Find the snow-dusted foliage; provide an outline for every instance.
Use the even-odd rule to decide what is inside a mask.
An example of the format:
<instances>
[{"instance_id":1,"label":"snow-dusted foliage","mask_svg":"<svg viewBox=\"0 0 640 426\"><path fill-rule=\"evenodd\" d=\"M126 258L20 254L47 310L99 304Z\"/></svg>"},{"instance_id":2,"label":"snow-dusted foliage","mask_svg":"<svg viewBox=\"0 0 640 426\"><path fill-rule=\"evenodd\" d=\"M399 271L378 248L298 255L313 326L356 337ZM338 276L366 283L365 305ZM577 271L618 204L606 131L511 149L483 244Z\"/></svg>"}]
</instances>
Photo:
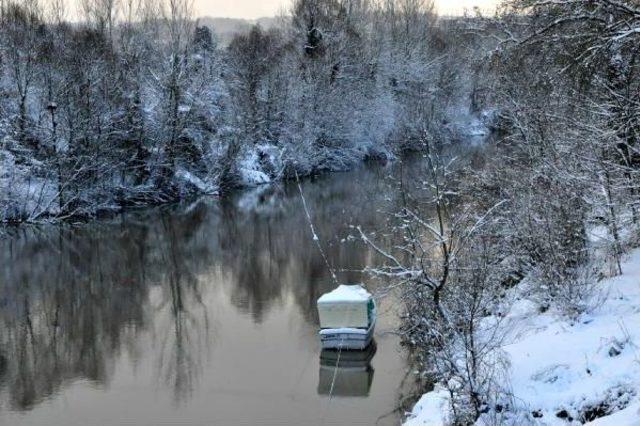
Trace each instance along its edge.
<instances>
[{"instance_id":1,"label":"snow-dusted foliage","mask_svg":"<svg viewBox=\"0 0 640 426\"><path fill-rule=\"evenodd\" d=\"M516 0L504 2L502 12L493 19L469 18L466 28L500 42L480 69L473 102L490 113L487 124L498 130L497 141L476 158L476 170L459 170L455 195L475 213L489 212L490 225L475 233L483 244L454 258L439 250L440 271L446 271L449 292L460 287L456 300L465 307L471 291L463 283L474 282L473 288L492 289L473 327L477 334L502 337L491 341L488 365L506 374L497 388L451 386L454 368L468 358L462 345L450 352L430 350L451 347L455 338L433 344L434 331L455 323L456 336L463 334L469 310L458 311L438 300L445 315L426 317L423 300L428 301L427 313L439 310L434 302L439 286L427 286L422 297L410 296L420 282L409 278L406 337L422 357L420 373L431 375L438 386L418 404L408 424L587 424L636 424L638 420L638 373L636 335L627 324L637 324L637 263L637 252L625 268L625 253L639 244L638 208L640 184L638 147L640 131L638 94L640 89L640 11L636 1L568 1ZM450 225L443 233L430 231L443 246L461 247ZM489 273L491 286L468 278L457 284L455 274ZM420 233L411 233L414 244L404 250L424 263L418 249L425 240ZM484 264L474 262L481 253L488 253ZM445 223L460 224L459 213ZM430 215L421 215L420 221L429 224ZM484 402L478 411L474 398ZM447 370L437 369L437 365L451 365Z\"/></svg>"},{"instance_id":2,"label":"snow-dusted foliage","mask_svg":"<svg viewBox=\"0 0 640 426\"><path fill-rule=\"evenodd\" d=\"M12 191L3 190L3 220L24 221L85 217L130 206L171 201L201 193L213 193L236 186L256 185L294 176L347 169L366 159L391 159L403 149L414 147L425 129L441 142L445 133L455 134L446 118L468 103L469 82L456 64L465 50L457 29L439 22L430 1L414 0L375 1L371 0L292 0L289 14L269 31L257 26L234 37L226 46L219 45L211 29L200 25L193 17L189 0L95 0L83 2L80 22L69 25L70 14L62 0L2 1L0 49L0 116L4 156L13 166L4 169L4 189L9 175L26 183L16 184ZM27 201L37 191L43 199ZM432 123L428 129L421 122Z\"/></svg>"},{"instance_id":3,"label":"snow-dusted foliage","mask_svg":"<svg viewBox=\"0 0 640 426\"><path fill-rule=\"evenodd\" d=\"M509 399L505 380L506 364L501 347L504 336L500 316L508 307L508 301L501 299L503 292L502 283L509 271L505 264L496 261L502 253L496 234L501 227L499 212L505 208L505 203L499 202L483 210L472 203L473 193L467 194L456 181L450 160L439 156L431 143L425 139L427 153L424 170L402 184L404 206L393 218L392 234L400 238L388 248L382 247L362 230L360 235L365 242L376 250L381 257L383 264L370 270L372 274L392 279L402 288L404 308L400 330L404 345L408 346L418 379L429 384L438 383L437 395L424 403L430 406L441 406L441 396L446 394L446 411L453 424L469 424L496 405L505 404ZM494 315L490 321L485 319L490 315Z\"/></svg>"},{"instance_id":4,"label":"snow-dusted foliage","mask_svg":"<svg viewBox=\"0 0 640 426\"><path fill-rule=\"evenodd\" d=\"M554 309L541 314L536 303L532 302L522 290L516 287L511 293L516 300L502 324L511 333L504 343L503 349L509 360L509 376L508 383L512 398L500 407L499 414L493 408L481 414L475 423L479 425L562 425L573 424L632 426L637 424L640 417L640 365L638 361L638 341L640 337L637 325L640 320L640 294L637 283L640 278L640 253L637 249L622 265L623 275L600 282L600 288L610 296L590 312L568 323ZM405 424L412 426L423 425L442 426L454 423L456 417L451 410L451 396L442 385L437 385L434 390L425 394L415 407Z\"/></svg>"}]
</instances>

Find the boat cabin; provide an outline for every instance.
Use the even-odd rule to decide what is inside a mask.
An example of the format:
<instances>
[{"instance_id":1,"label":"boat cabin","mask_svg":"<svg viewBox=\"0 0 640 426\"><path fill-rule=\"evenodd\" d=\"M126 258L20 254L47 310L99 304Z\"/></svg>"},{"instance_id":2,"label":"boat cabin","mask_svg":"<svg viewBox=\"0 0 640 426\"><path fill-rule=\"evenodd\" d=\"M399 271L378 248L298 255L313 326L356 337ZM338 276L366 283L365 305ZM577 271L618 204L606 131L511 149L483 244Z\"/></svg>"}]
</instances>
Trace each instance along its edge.
<instances>
[{"instance_id":1,"label":"boat cabin","mask_svg":"<svg viewBox=\"0 0 640 426\"><path fill-rule=\"evenodd\" d=\"M340 285L337 289L324 295L318 299L318 310L321 329L360 328L368 329L372 321L375 308L372 295L359 285Z\"/></svg>"}]
</instances>

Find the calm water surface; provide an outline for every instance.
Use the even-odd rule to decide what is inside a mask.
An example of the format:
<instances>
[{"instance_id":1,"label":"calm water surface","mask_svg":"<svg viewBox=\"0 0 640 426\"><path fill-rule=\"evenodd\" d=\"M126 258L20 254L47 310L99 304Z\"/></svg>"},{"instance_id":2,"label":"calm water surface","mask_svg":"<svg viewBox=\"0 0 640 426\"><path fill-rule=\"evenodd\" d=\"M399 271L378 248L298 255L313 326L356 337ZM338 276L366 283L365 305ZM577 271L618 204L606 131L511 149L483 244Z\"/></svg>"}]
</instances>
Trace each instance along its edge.
<instances>
[{"instance_id":1,"label":"calm water surface","mask_svg":"<svg viewBox=\"0 0 640 426\"><path fill-rule=\"evenodd\" d=\"M318 325L315 303L318 296L334 287L326 267L311 238L296 185L289 184L255 189L224 200L202 199L195 204L130 213L110 222L71 227L20 228L0 242L0 425L100 425L392 425L401 422L397 411L407 367L403 353L393 333L397 306L392 295L380 300L381 315L376 332L377 347L369 352L341 360L337 371L331 353L321 354L316 334ZM373 254L351 237L353 224L369 229L384 226L384 211L396 204L388 177L397 173L399 165L391 167L375 166L305 182L303 187L314 222L332 265L339 269L340 282L366 281L373 291L377 285L356 271L375 262Z\"/></svg>"}]
</instances>

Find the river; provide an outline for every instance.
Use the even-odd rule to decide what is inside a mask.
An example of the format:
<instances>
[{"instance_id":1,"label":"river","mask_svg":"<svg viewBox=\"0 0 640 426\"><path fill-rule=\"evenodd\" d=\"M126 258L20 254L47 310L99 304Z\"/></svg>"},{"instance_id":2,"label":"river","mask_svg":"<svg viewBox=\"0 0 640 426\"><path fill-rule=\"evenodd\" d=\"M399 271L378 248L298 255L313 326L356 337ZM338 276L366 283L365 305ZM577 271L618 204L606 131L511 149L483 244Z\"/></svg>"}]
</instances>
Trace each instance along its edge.
<instances>
[{"instance_id":1,"label":"river","mask_svg":"<svg viewBox=\"0 0 640 426\"><path fill-rule=\"evenodd\" d=\"M76 226L25 227L14 229L0 243L0 424L16 426L165 425L393 425L401 421L400 403L407 375L406 357L394 333L399 305L392 294L381 298L375 350L342 361L337 371L330 352L322 355L317 338L318 323L315 302L320 295L336 286L312 238L297 186L292 182L252 189L224 199L202 199L190 204L129 212L114 219ZM381 286L359 272L377 260L353 234L355 224L369 230L382 229L389 211L399 202L393 188L400 164L388 166L371 165L346 173L328 175L305 181L302 186L313 222L329 261L342 283L367 282L369 289L381 295Z\"/></svg>"}]
</instances>

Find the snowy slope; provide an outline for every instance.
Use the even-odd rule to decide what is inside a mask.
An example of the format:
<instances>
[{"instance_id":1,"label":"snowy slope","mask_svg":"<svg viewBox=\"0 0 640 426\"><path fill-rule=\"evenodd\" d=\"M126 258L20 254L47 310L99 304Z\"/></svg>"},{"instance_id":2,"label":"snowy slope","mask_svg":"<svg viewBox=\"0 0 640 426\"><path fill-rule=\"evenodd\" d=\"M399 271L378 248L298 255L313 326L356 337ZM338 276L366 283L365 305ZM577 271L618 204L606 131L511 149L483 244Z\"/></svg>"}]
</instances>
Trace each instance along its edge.
<instances>
[{"instance_id":1,"label":"snowy slope","mask_svg":"<svg viewBox=\"0 0 640 426\"><path fill-rule=\"evenodd\" d=\"M623 275L601 282L606 297L594 311L572 324L549 312L540 315L533 303L523 300L516 303L510 313L509 321L514 328L513 337L504 348L511 361L510 375L515 409L521 416L517 420L505 421L505 424L527 424L550 425L589 424L601 426L640 426L640 250L635 250L629 257L623 267ZM409 426L447 424L442 419L447 417L447 393L436 388L419 402L405 424ZM487 424L481 419L478 424Z\"/></svg>"}]
</instances>

